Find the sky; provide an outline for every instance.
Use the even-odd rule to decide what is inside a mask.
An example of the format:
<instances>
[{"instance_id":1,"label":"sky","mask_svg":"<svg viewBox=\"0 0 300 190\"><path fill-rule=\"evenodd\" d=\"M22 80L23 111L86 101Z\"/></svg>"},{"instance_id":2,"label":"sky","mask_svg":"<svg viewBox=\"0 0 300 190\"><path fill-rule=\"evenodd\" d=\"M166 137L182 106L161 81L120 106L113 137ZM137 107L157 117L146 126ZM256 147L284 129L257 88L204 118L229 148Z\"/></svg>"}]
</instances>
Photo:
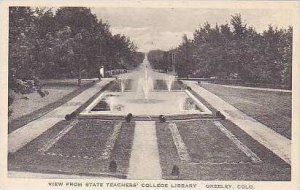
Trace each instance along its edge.
<instances>
[{"instance_id":1,"label":"sky","mask_svg":"<svg viewBox=\"0 0 300 190\"><path fill-rule=\"evenodd\" d=\"M98 19L110 23L110 28L113 34L123 34L129 37L138 47L138 51L147 52L150 50L155 49L168 50L177 46L181 43L183 34L186 34L189 38L193 38L193 32L207 21L209 23L213 25L217 24L230 24L231 15L239 13L241 14L243 20L250 26L254 27L259 32L264 31L271 24L280 28L287 28L288 26L292 26L292 16L289 10L257 9L243 9L239 10L229 9L201 9L173 8L91 8L92 12L97 15Z\"/></svg>"}]
</instances>

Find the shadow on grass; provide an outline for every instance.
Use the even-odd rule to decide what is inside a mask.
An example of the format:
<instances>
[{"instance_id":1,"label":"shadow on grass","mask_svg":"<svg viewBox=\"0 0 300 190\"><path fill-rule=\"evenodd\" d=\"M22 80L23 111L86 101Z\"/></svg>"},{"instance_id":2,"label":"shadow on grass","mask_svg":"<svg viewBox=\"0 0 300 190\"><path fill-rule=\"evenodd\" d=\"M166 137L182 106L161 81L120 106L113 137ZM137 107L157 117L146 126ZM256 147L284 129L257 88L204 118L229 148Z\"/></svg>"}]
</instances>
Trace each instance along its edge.
<instances>
[{"instance_id":1,"label":"shadow on grass","mask_svg":"<svg viewBox=\"0 0 300 190\"><path fill-rule=\"evenodd\" d=\"M89 88L95 84L95 81L91 81L93 82L87 83L85 84L76 89L68 94L64 96L58 100L43 107L30 113L20 117L13 120L8 123L8 133L10 133L25 125L30 122L39 118L58 107L62 105L68 101L75 97L85 90Z\"/></svg>"}]
</instances>

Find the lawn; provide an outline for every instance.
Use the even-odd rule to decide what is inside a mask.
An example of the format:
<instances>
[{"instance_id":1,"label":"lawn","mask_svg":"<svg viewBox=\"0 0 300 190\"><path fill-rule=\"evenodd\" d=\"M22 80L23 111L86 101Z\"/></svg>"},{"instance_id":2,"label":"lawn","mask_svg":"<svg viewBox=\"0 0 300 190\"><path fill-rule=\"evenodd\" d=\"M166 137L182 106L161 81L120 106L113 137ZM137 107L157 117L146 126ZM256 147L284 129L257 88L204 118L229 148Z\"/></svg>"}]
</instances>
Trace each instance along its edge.
<instances>
[{"instance_id":1,"label":"lawn","mask_svg":"<svg viewBox=\"0 0 300 190\"><path fill-rule=\"evenodd\" d=\"M192 160L191 162L182 161L180 160L167 123L156 123L159 152L163 179L201 180L234 180L281 181L290 180L290 174L291 170L290 166L283 161L266 148L261 145L244 132L229 121L221 121L223 125L257 155L262 161L261 163L253 163L237 148L235 144L225 137L224 134L213 126L212 120L198 120L194 121L189 121L175 122L178 128L182 139L186 146ZM180 175L175 177L171 175L172 168L175 164L179 167Z\"/></svg>"},{"instance_id":2,"label":"lawn","mask_svg":"<svg viewBox=\"0 0 300 190\"><path fill-rule=\"evenodd\" d=\"M130 153L132 145L134 129L134 123L122 123L121 130L114 144L109 158L104 160L101 156L109 137L110 138L115 125L121 121L104 121L97 119L86 119L84 120L80 120L69 132L53 145L50 149L43 153L38 151L49 139L53 139L58 133L70 123L70 121L62 121L57 124L48 130L36 139L31 142L17 152L9 156L8 162L9 170L16 171L25 171L47 173L79 174L88 175L103 176L122 177L126 176L128 170L129 164ZM117 164L117 172L110 172L109 165L113 159Z\"/></svg>"},{"instance_id":3,"label":"lawn","mask_svg":"<svg viewBox=\"0 0 300 190\"><path fill-rule=\"evenodd\" d=\"M66 95L77 89L77 87L75 86L46 86L42 89L49 92L49 95L42 97L36 92L35 92L28 94L20 95L22 94L16 94L14 101L11 107L13 111L12 116L8 119L12 120L16 119L20 117L28 114L45 106L56 101Z\"/></svg>"},{"instance_id":4,"label":"lawn","mask_svg":"<svg viewBox=\"0 0 300 190\"><path fill-rule=\"evenodd\" d=\"M44 85L42 89L49 92L48 96L42 97L36 92L31 93L22 95L16 94L14 101L11 107L13 111L11 116L9 118L9 133L30 122L44 115L50 111L56 108L70 100L94 84L92 81L84 81L81 86L77 86L76 82L72 80L50 80L48 81L43 81Z\"/></svg>"},{"instance_id":5,"label":"lawn","mask_svg":"<svg viewBox=\"0 0 300 190\"><path fill-rule=\"evenodd\" d=\"M97 120L88 120L86 121L80 120L78 124L62 138L51 148L46 152L49 153L62 154L64 155L84 157L84 156L93 157L97 158L101 156L101 150L105 148L105 143L112 132L113 129L117 122L97 122Z\"/></svg>"},{"instance_id":6,"label":"lawn","mask_svg":"<svg viewBox=\"0 0 300 190\"><path fill-rule=\"evenodd\" d=\"M200 122L198 121L177 122L179 131L181 136L187 147L193 163L198 163L230 163L251 162L250 158L249 158L230 141L230 139L216 127L211 120L204 120Z\"/></svg>"},{"instance_id":7,"label":"lawn","mask_svg":"<svg viewBox=\"0 0 300 190\"><path fill-rule=\"evenodd\" d=\"M292 94L288 92L279 92L267 91L248 89L241 89L225 87L221 85L211 84L201 84L202 87L206 89L215 94L221 98L246 114L269 127L280 134L290 139L291 139L291 124L292 102Z\"/></svg>"}]
</instances>

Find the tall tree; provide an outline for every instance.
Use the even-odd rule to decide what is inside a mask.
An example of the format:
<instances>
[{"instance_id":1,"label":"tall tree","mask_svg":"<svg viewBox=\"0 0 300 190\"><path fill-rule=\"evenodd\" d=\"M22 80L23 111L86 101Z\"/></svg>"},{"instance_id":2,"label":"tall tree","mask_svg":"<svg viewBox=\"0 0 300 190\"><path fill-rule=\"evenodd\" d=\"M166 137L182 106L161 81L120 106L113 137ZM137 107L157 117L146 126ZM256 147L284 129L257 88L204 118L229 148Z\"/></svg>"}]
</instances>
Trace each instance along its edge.
<instances>
[{"instance_id":1,"label":"tall tree","mask_svg":"<svg viewBox=\"0 0 300 190\"><path fill-rule=\"evenodd\" d=\"M20 78L30 78L34 73L33 69L36 64L36 60L34 60L34 50L36 42L37 29L34 23L34 12L30 8L24 7L11 7L9 10L9 15L10 19L9 26L9 66L10 70L14 70L15 77Z\"/></svg>"},{"instance_id":2,"label":"tall tree","mask_svg":"<svg viewBox=\"0 0 300 190\"><path fill-rule=\"evenodd\" d=\"M272 83L276 85L283 84L290 88L291 87L292 49L292 27L285 29L281 29L271 26L261 34L256 32L255 28L247 26L240 14L236 14L231 17L230 24L217 25L213 26L207 22L202 26L195 30L193 40L186 39L176 48L166 53L176 52L176 56L179 61L177 70L180 76L186 76L190 75L198 77L209 77L214 76L223 79L227 79L236 78L246 82L265 83Z\"/></svg>"}]
</instances>

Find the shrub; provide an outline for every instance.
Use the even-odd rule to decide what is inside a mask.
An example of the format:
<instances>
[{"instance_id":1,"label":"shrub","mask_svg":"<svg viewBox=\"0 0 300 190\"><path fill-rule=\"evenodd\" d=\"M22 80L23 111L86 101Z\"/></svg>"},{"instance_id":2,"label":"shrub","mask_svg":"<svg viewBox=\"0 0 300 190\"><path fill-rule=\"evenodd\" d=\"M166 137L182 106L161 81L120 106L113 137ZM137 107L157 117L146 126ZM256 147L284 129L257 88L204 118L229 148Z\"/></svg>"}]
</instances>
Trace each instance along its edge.
<instances>
[{"instance_id":1,"label":"shrub","mask_svg":"<svg viewBox=\"0 0 300 190\"><path fill-rule=\"evenodd\" d=\"M117 165L116 161L112 160L109 165L109 171L115 173L117 170Z\"/></svg>"},{"instance_id":2,"label":"shrub","mask_svg":"<svg viewBox=\"0 0 300 190\"><path fill-rule=\"evenodd\" d=\"M133 117L132 113L131 113L127 114L127 116L125 118L126 122L130 122L131 121Z\"/></svg>"},{"instance_id":3,"label":"shrub","mask_svg":"<svg viewBox=\"0 0 300 190\"><path fill-rule=\"evenodd\" d=\"M180 172L179 171L179 167L176 165L174 165L172 169L171 175L174 176L179 176Z\"/></svg>"},{"instance_id":4,"label":"shrub","mask_svg":"<svg viewBox=\"0 0 300 190\"><path fill-rule=\"evenodd\" d=\"M159 118L160 122L162 122L162 123L166 121L166 119L164 115L160 115Z\"/></svg>"}]
</instances>

